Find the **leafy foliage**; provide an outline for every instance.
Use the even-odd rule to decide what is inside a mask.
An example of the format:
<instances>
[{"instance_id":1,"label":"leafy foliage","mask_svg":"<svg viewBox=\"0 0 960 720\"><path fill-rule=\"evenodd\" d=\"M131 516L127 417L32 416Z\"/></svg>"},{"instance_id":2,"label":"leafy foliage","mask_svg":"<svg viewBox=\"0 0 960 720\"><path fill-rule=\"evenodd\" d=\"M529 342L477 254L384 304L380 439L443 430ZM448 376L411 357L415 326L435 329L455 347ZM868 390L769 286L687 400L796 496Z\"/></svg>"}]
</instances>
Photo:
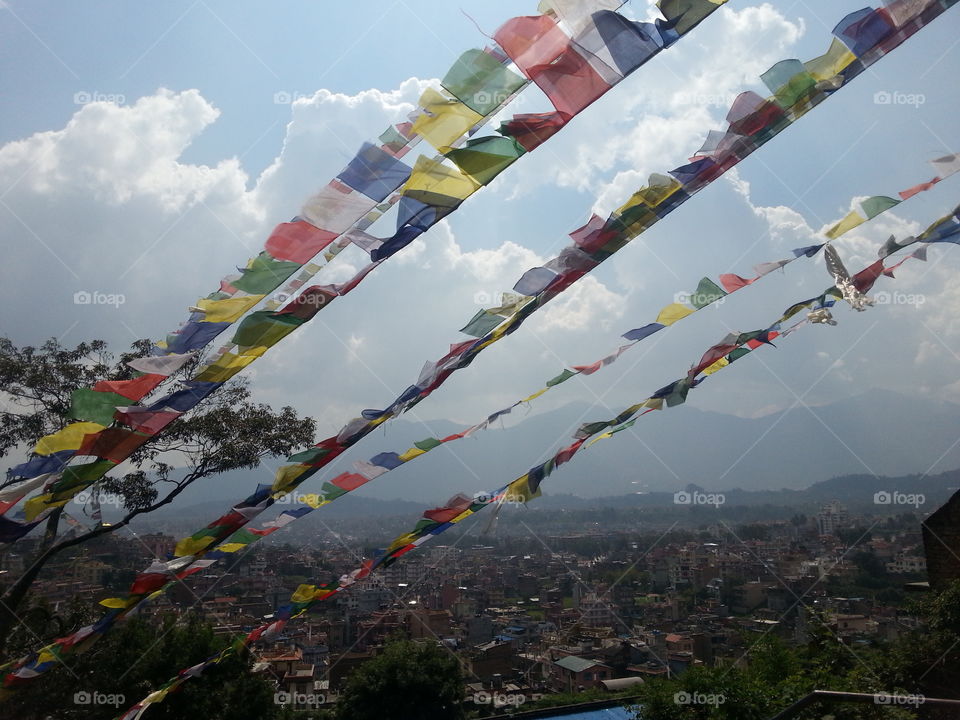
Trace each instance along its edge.
<instances>
[{"instance_id":1,"label":"leafy foliage","mask_svg":"<svg viewBox=\"0 0 960 720\"><path fill-rule=\"evenodd\" d=\"M808 626L809 643L801 648L789 648L776 638L766 637L749 649L744 667L693 668L677 678L653 680L639 688L641 711L637 717L665 720L766 720L815 689L864 693L896 693L900 695L960 699L960 580L943 592L923 599L915 609L926 625L903 636L887 646L855 650L844 643L817 617L812 618ZM814 705L798 714L797 720L828 718L835 720L903 720L920 717L926 720L947 720L956 711L920 706L916 709L886 705L844 703L820 707Z\"/></svg>"},{"instance_id":2,"label":"leafy foliage","mask_svg":"<svg viewBox=\"0 0 960 720\"><path fill-rule=\"evenodd\" d=\"M451 653L435 644L393 638L381 654L360 666L350 677L336 708L336 720L454 720L462 720L465 716L463 706L463 674L459 662Z\"/></svg>"},{"instance_id":3,"label":"leafy foliage","mask_svg":"<svg viewBox=\"0 0 960 720\"><path fill-rule=\"evenodd\" d=\"M242 380L228 382L191 412L186 413L138 449L128 461L129 471L120 477L105 477L96 487L119 497L127 514L112 525L102 525L69 539L56 536L60 512L53 513L47 521L45 538L28 568L0 597L0 646L4 646L11 629L19 624L17 610L24 611L27 592L45 564L58 553L124 527L136 517L170 503L192 483L212 475L257 467L265 458L285 455L312 442L316 426L311 418L300 418L290 406L274 412L268 405L252 402L250 390ZM130 359L145 356L150 350L150 341L138 340L116 360L102 340L87 341L70 350L52 338L40 347L17 347L8 339L0 337L0 400L4 400L0 425L0 457L19 446L34 444L41 436L59 429L70 422L71 393L101 380L128 380L135 374L126 364ZM173 380L190 375L199 360L182 368Z\"/></svg>"},{"instance_id":4,"label":"leafy foliage","mask_svg":"<svg viewBox=\"0 0 960 720\"><path fill-rule=\"evenodd\" d=\"M188 667L216 654L228 644L226 638L214 635L210 625L191 615L184 618L166 617L158 627L143 619L135 618L95 644L91 651L70 657L66 672L52 674L42 683L30 685L10 695L4 704L4 716L27 720L110 720L169 680L172 668ZM267 679L249 672L251 659L229 654L223 661L204 672L202 682L186 682L180 689L149 710L149 717L158 720L178 720L184 718L203 718L211 720L276 720L285 716L281 706L274 703L274 687Z\"/></svg>"}]
</instances>

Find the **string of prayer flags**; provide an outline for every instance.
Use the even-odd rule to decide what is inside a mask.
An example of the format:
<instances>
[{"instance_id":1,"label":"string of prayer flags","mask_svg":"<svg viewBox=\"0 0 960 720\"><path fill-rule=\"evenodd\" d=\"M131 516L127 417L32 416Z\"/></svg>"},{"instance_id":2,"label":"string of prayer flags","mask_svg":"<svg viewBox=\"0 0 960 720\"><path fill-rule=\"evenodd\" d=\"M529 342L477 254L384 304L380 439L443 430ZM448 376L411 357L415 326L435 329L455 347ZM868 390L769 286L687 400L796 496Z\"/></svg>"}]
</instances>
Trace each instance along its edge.
<instances>
[{"instance_id":1,"label":"string of prayer flags","mask_svg":"<svg viewBox=\"0 0 960 720\"><path fill-rule=\"evenodd\" d=\"M547 382L545 388L531 396L489 416L484 422L443 439L428 438L401 454L390 452L379 453L369 460L354 463L355 473L345 472L324 485L321 495L312 496L308 501L312 508L320 507L444 443L467 437L508 413L522 402L528 402L578 374L591 374L600 368L614 361L633 344L620 347L616 352L588 365L573 366L573 370L565 369L561 374ZM735 347L748 342L769 342L772 337L769 333L756 332L732 337L725 343L731 347L714 346L688 376L691 380L699 371L711 368L711 374L732 361L722 356L731 352ZM678 381L653 396L651 400L665 400L669 407L683 402L692 384ZM715 284L705 278L699 282L697 293L704 296L700 307L724 295ZM796 249L790 260L773 263L762 263L757 267L762 272L765 266L781 267L797 257L813 258L823 246L815 245ZM516 296L508 296L497 310L522 303L526 299ZM294 471L291 477L296 481L310 468L300 465L287 467ZM364 411L364 418L371 420L383 417L383 411ZM292 457L300 463L316 458L310 453ZM608 426L589 428L582 434L584 438ZM289 489L290 485L286 480L279 486L275 483L274 490ZM429 364L421 378L435 372L436 367ZM364 423L360 420L355 427L362 428ZM210 537L209 532L203 531L202 537ZM615 422L622 422L627 418L616 418ZM631 338L635 330L626 335Z\"/></svg>"},{"instance_id":2,"label":"string of prayer flags","mask_svg":"<svg viewBox=\"0 0 960 720\"><path fill-rule=\"evenodd\" d=\"M437 161L421 157L407 178L406 166L395 159L398 148L380 149L367 143L345 170L303 206L302 216L318 228L334 233L347 231L357 216L373 210L372 200L382 200L403 183L397 234L369 250L373 263L337 291L339 295L350 291L380 262L406 246L421 232L458 207L461 202L517 159L526 148L510 138L477 139L460 151L449 146L483 121L483 117L456 98L428 88L408 130L450 154L467 172L456 172ZM166 344L169 351L196 350L237 319L254 304L296 270L296 262L273 258L266 251L249 263L239 276L221 284L221 288L252 293L237 297L222 297L222 291L197 303L202 319L192 320ZM572 116L610 87L593 79L596 74L563 33L554 33L547 18L526 18L515 21L516 27L535 28L524 51L532 64L534 47L540 52L553 43L561 53L550 61L550 67L530 68L529 76L537 75L553 101L560 111ZM222 383L255 360L303 320L293 314L264 312L245 317L231 342L248 350L237 353L224 351L194 377L199 382ZM591 267L586 261L572 268L569 256L558 261L560 281L554 291L560 292ZM487 61L473 53L474 64L492 69ZM494 73L501 80L510 80L509 75ZM398 142L397 134L390 134L389 142ZM168 409L184 410L169 404ZM350 191L359 190L363 198ZM548 267L540 275L548 275Z\"/></svg>"},{"instance_id":3,"label":"string of prayer flags","mask_svg":"<svg viewBox=\"0 0 960 720\"><path fill-rule=\"evenodd\" d=\"M492 493L478 492L471 498L462 494L456 495L443 506L427 510L414 529L397 537L385 550L377 551L357 569L342 576L335 587L302 584L294 591L289 602L278 609L271 620L234 642L228 649L233 652L243 652L253 643L276 635L289 620L305 612L316 603L326 600L370 575L377 568L388 566L406 554L489 505L500 506L505 502L525 503L541 495L540 483L558 467L567 462L581 449L632 427L637 419L637 413L644 414L663 407L663 400L656 396L673 396L682 391L681 403L688 390L700 383L691 379L696 371L656 392L651 398L628 408L611 421L584 424L573 444L563 448L550 459ZM728 336L708 350L698 365L706 377L713 374L778 336L792 333L809 320L804 320L781 333L774 329L779 322L769 329ZM202 669L223 658L223 653L191 668L194 672L182 671L163 687L168 687L181 678L202 676ZM165 693L152 693L122 717L134 717L153 701L162 701ZM245 547L270 531L264 530L233 536L244 541L226 544ZM156 586L164 579L162 571L148 588L142 587L149 574L139 576L133 587L141 590ZM102 603L109 607L130 607L130 600L114 599ZM296 519L285 510L283 526ZM17 680L24 667L10 674ZM301 508L301 516L310 510ZM280 519L272 525L282 525Z\"/></svg>"},{"instance_id":4,"label":"string of prayer flags","mask_svg":"<svg viewBox=\"0 0 960 720\"><path fill-rule=\"evenodd\" d=\"M523 306L514 317L506 322L504 326L492 330L488 337L464 350L455 364L444 369L440 374L464 366L461 362L469 362L475 356L476 352L471 355L469 351L476 348L482 349L497 340L515 330L523 319L529 316L536 307L540 306L541 302L535 303L531 302ZM367 431L376 425L370 424L374 421L369 421L367 425L353 425L356 429L342 438L338 436L336 440L338 444L334 447L329 448L332 454L340 454L336 451L342 451L344 443L351 441L355 442L361 432ZM667 388L662 389L665 398L672 398L675 404L678 398L681 402L685 396L685 392L695 385L678 381ZM543 464L534 473L528 473L523 479L529 489L532 484L537 484L552 469L549 464ZM415 388L404 392L399 400L400 404L408 407L425 396ZM559 292L556 287L563 286L563 281L544 288L543 297L537 299L544 302L552 296L550 292ZM667 206L672 209L690 195L684 192L680 194L680 199ZM388 416L388 411L383 411L383 414L377 417L377 424ZM443 380L438 377L430 384L434 387ZM577 450L567 448L563 451L570 455ZM890 46L883 48L884 52L889 51L890 47L895 47L899 43L895 43ZM935 13L924 19L928 22L932 18L940 13ZM940 11L954 3L944 4ZM237 523L241 522L242 517L234 518ZM948 232L944 237L954 237ZM316 468L309 466L303 466L311 470ZM868 63L864 62L862 66L866 67ZM900 41L906 37L905 33ZM617 241L623 239L618 236ZM270 502L268 498L263 502ZM852 73L846 80L854 75ZM561 276L561 280L567 279ZM716 146L721 147L722 143ZM554 462L554 466L559 463ZM663 398L654 398L658 400Z\"/></svg>"},{"instance_id":5,"label":"string of prayer flags","mask_svg":"<svg viewBox=\"0 0 960 720\"><path fill-rule=\"evenodd\" d=\"M534 311L550 298L550 291L562 285L541 269L533 274L540 282L527 290L534 292L539 285L542 294L533 302L528 302L502 324L475 342L462 344L435 365L436 370L423 385L410 386L375 422L359 419L349 424L336 437L326 440L337 445L337 454L361 438L389 416L393 416L414 405L440 385L455 370L467 366L480 351L514 331ZM644 229L665 212L663 208L672 209L689 196L675 178L655 174L647 188L642 189L603 226L611 230L610 238L594 253L613 253L628 240L630 230L637 231L636 223L639 218ZM328 455L308 464L299 462L278 472L278 487L288 491L312 475L335 455ZM627 337L645 336L663 327L665 323L656 323L633 333ZM758 275L762 275L790 261L786 261L758 266ZM688 314L695 309L670 308L669 313ZM804 255L815 252L814 248L799 249ZM746 147L744 155L757 148ZM295 478L291 483L288 478L291 472ZM635 211L638 207L645 212Z\"/></svg>"},{"instance_id":6,"label":"string of prayer flags","mask_svg":"<svg viewBox=\"0 0 960 720\"><path fill-rule=\"evenodd\" d=\"M397 159L403 149L415 144L417 137L409 123L402 123L386 131L383 149L366 142L338 177L305 203L302 217L276 227L268 238L261 253L235 276L229 276L220 282L220 290L198 301L188 322L157 346L158 355L131 362L131 367L162 378L176 371L199 350L285 281L342 233L370 217L374 207L407 180L411 169ZM521 89L525 82L507 69L492 54L476 51L469 54L479 72L472 77L477 93L493 89L494 99L487 101L485 114L493 114L508 100L501 91L506 87L512 93ZM261 354L249 350L233 354L225 347L194 379L224 381ZM153 378L138 384L123 395L136 403L162 382ZM109 424L113 411L104 404L97 418ZM302 287L306 280L303 272L287 287L290 292ZM486 118L476 115L476 123L463 129L462 135L475 131ZM340 245L324 255L328 263L345 244ZM321 268L310 263L305 270L308 276ZM484 84L496 78L499 87L490 88ZM96 392L109 392L102 385ZM102 443L90 447L104 448ZM459 63L450 73L463 66Z\"/></svg>"},{"instance_id":7,"label":"string of prayer flags","mask_svg":"<svg viewBox=\"0 0 960 720\"><path fill-rule=\"evenodd\" d=\"M553 458L537 466L507 485L491 494L500 505L505 498L517 502L526 502L540 494L539 484L560 465L570 460L577 451L633 426L638 412L675 406L684 403L689 390L699 385L703 378L696 379L697 375L711 376L762 345L772 345L772 340L795 330L795 326L781 333L779 329L781 323L788 317L784 316L768 329L729 335L707 350L699 362L693 366L686 377L673 382L657 391L646 400L630 407L611 420L582 424L575 434L575 443L558 451ZM388 566L404 555L491 503L482 501L488 497L488 493L477 493L473 504L468 507L452 502L447 507L426 511L413 530L398 536L384 551L375 553L374 561L368 572L380 567ZM833 303L825 295L816 300L800 303L795 307L827 307ZM872 266L856 274L872 273Z\"/></svg>"},{"instance_id":8,"label":"string of prayer flags","mask_svg":"<svg viewBox=\"0 0 960 720\"><path fill-rule=\"evenodd\" d=\"M615 228L624 230L627 237L619 236L609 241L594 254L598 261L604 259L621 247L630 239L629 231L638 232L644 229L657 219L673 209L690 195L682 189L678 180L665 176L653 176L649 186L637 193L633 199L615 214ZM538 273L541 279L546 279L546 284L541 287L533 286L533 294L538 296L538 304L530 303L499 327L493 329L472 349L474 355L516 329L522 321L538 307L574 282L583 271L572 271L551 279L543 272ZM398 402L390 413L395 414L405 406L409 407L426 396L421 388L419 392L411 391L410 397ZM260 346L269 346L272 342L243 342L242 338L234 338L237 345ZM354 442L373 426L369 426L364 430L348 435ZM757 108L756 113L765 104L761 99L760 103L748 103L752 107ZM749 116L740 111L736 122L743 122ZM744 148L743 156L757 147L760 143L755 139L753 148ZM465 366L473 357L466 357L466 353L460 368ZM432 385L436 386L446 378L441 375ZM455 365L446 371L446 376L457 368ZM653 219L646 213L648 209L653 209ZM275 318L259 318L267 323ZM681 313L686 311L673 308L672 312ZM640 208L643 212L635 213L633 208ZM723 146L722 141L716 144L717 149ZM767 132L766 139L772 136L773 132ZM282 328L283 334L287 333L288 328ZM533 43L543 41L541 37ZM640 227L636 226L639 219ZM905 33L900 41L906 37ZM774 129L779 133L779 128Z\"/></svg>"},{"instance_id":9,"label":"string of prayer flags","mask_svg":"<svg viewBox=\"0 0 960 720\"><path fill-rule=\"evenodd\" d=\"M878 19L873 11L851 15L838 25L835 33L859 59L843 69L844 76L830 78L830 90L835 90L881 56L896 46L954 2L940 2L938 6L927 7L921 14L912 16L907 12L901 12L895 33L892 22L881 32L874 31L883 24L883 18ZM522 53L529 66L525 72L532 77L536 72L535 65L537 61L544 62L553 53L549 63L560 65L576 57L584 58L575 47L555 34L550 26L541 20L518 19L515 51ZM710 2L678 3L660 3L668 17L666 22L656 24L665 46L703 17L710 9ZM770 102L761 100L758 104L747 103L750 112L740 112L736 121L741 123L755 144L760 140L764 141L777 132L785 119L777 116ZM193 319L169 342L166 349L172 353L199 348L222 330L218 323L206 323ZM325 213L334 220L346 201L342 196L349 195L349 186L337 180L327 187L325 196L309 201L304 214L316 220ZM776 98L776 91L782 94L782 89L804 73L813 78L812 72L808 73L805 64L802 72L796 63L788 63L779 67L777 72L766 76L776 87L774 101L779 99L781 106L790 104L782 97ZM571 82L570 88L590 101L590 76L584 67L565 74L561 72L557 84L557 93L562 95L560 84ZM725 146L722 138L713 146L715 151L741 149L736 141ZM558 292L576 279L571 275L552 286L552 292ZM814 96L803 99L803 113L821 99ZM549 84L551 75L557 69L543 68L544 84ZM397 136L405 136L407 129L398 127L396 135L391 135L390 142L398 142ZM237 289L227 281L221 282L221 290ZM550 97L561 112L563 108L556 97ZM714 173L715 169L705 161L700 164ZM215 302L226 298L216 295L207 299ZM794 106L791 110L793 118L800 115ZM659 216L673 208L669 206L661 209ZM582 69L584 74L577 83L575 79ZM387 154L398 152L398 147L392 147ZM678 205L686 197L682 195L676 201ZM422 112L416 117L425 117L429 113ZM809 81L803 87L809 91ZM722 168L726 163L715 163ZM270 275L275 268L265 260L271 267ZM366 203L363 209L372 209ZM570 52L566 60L561 57ZM869 52L870 58L862 57ZM326 230L332 225L324 225ZM787 76L786 69L792 72Z\"/></svg>"}]
</instances>

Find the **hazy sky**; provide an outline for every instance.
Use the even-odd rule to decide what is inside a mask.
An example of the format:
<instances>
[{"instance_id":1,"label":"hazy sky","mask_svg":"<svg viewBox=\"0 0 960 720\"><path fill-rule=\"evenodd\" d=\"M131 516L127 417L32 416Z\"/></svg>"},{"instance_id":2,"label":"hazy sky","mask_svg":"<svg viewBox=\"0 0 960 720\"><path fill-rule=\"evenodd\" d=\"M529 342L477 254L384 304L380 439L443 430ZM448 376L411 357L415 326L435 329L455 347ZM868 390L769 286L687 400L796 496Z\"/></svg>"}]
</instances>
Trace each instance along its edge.
<instances>
[{"instance_id":1,"label":"hazy sky","mask_svg":"<svg viewBox=\"0 0 960 720\"><path fill-rule=\"evenodd\" d=\"M511 14L536 12L536 2L402 0L359 3L202 0L155 3L0 1L0 91L6 111L0 118L0 229L4 259L0 332L21 344L57 337L66 344L101 336L119 350L136 338L160 339L186 317L188 307L259 250L271 227L296 215L304 198L339 172L360 145L409 113L426 83L441 76L463 50L481 45ZM442 223L249 369L257 399L317 415L321 432L333 432L364 408L382 408L417 378L423 361L442 356L483 298L510 289L524 271L553 255L594 210L606 212L625 201L651 174L685 163L743 89L765 92L758 75L783 58L809 59L827 50L835 22L862 4L845 0L752 2L733 0L697 29L616 87L546 145L516 164ZM789 256L789 249L822 241L822 231L848 212L855 197L891 194L932 177L926 161L960 149L960 57L953 9L604 265L416 408L419 417L472 422L540 388L565 365L592 362L619 346L621 333L652 321L678 291L692 290L701 276L730 272L748 276L753 264ZM930 250L930 263L903 267L896 281L881 280L876 290L923 295L923 303L881 305L861 314L838 308L838 327L808 327L757 362L748 359L720 374L690 400L705 409L753 417L803 401L817 405L879 388L959 400L960 290L951 280L960 257L951 245ZM803 260L646 342L601 373L568 383L535 406L535 413L575 400L596 401L598 420L677 378L726 332L767 326L788 305L821 292L831 282L819 260ZM865 266L886 237L914 232L957 204L960 181L955 177L842 238L838 246L852 270ZM362 265L360 254L345 252L320 282L340 281ZM545 112L548 102L533 86L511 108L511 112ZM124 296L122 305L76 305L73 293L84 291ZM626 11L639 19L651 15L653 2L632 2Z\"/></svg>"}]
</instances>

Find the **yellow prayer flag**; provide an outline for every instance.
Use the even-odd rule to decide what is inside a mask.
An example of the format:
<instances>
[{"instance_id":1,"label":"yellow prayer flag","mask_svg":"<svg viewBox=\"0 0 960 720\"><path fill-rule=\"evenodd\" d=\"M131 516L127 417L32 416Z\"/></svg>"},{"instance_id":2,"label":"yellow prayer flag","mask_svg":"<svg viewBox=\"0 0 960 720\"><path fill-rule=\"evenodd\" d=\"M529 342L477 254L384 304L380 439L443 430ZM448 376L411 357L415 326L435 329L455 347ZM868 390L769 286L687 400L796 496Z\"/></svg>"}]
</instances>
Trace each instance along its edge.
<instances>
[{"instance_id":1,"label":"yellow prayer flag","mask_svg":"<svg viewBox=\"0 0 960 720\"><path fill-rule=\"evenodd\" d=\"M666 326L669 326L678 321L694 313L694 309L679 303L674 303L667 306L661 310L657 317L656 322Z\"/></svg>"},{"instance_id":2,"label":"yellow prayer flag","mask_svg":"<svg viewBox=\"0 0 960 720\"><path fill-rule=\"evenodd\" d=\"M512 315L519 309L532 299L532 297L513 293L504 293L500 305L496 307L487 309L488 313L505 317Z\"/></svg>"},{"instance_id":3,"label":"yellow prayer flag","mask_svg":"<svg viewBox=\"0 0 960 720\"><path fill-rule=\"evenodd\" d=\"M171 688L167 688L158 690L148 695L142 702L143 705L155 704L163 701Z\"/></svg>"},{"instance_id":4,"label":"yellow prayer flag","mask_svg":"<svg viewBox=\"0 0 960 720\"><path fill-rule=\"evenodd\" d=\"M33 449L34 454L46 455L65 450L73 450L80 449L84 436L100 432L105 429L105 425L89 422L78 422L68 425L59 431L41 438Z\"/></svg>"},{"instance_id":5,"label":"yellow prayer flag","mask_svg":"<svg viewBox=\"0 0 960 720\"><path fill-rule=\"evenodd\" d=\"M229 352L225 353L195 376L195 380L207 382L224 382L238 373L265 353L268 348L263 346L258 346L247 350L240 354Z\"/></svg>"},{"instance_id":6,"label":"yellow prayer flag","mask_svg":"<svg viewBox=\"0 0 960 720\"><path fill-rule=\"evenodd\" d=\"M603 439L608 439L614 434L610 432L606 432L593 438L588 442L586 446L587 448L591 446L595 443Z\"/></svg>"},{"instance_id":7,"label":"yellow prayer flag","mask_svg":"<svg viewBox=\"0 0 960 720\"><path fill-rule=\"evenodd\" d=\"M398 536L387 549L386 552L388 554L409 544L415 541L419 536L413 533L405 533L405 534Z\"/></svg>"},{"instance_id":8,"label":"yellow prayer flag","mask_svg":"<svg viewBox=\"0 0 960 720\"><path fill-rule=\"evenodd\" d=\"M722 357L702 371L704 375L711 375L725 367L730 364L726 357Z\"/></svg>"},{"instance_id":9,"label":"yellow prayer flag","mask_svg":"<svg viewBox=\"0 0 960 720\"><path fill-rule=\"evenodd\" d=\"M217 547L218 551L230 553L235 552L247 547L248 543L227 543Z\"/></svg>"},{"instance_id":10,"label":"yellow prayer flag","mask_svg":"<svg viewBox=\"0 0 960 720\"><path fill-rule=\"evenodd\" d=\"M184 557L190 555L194 555L206 549L215 539L209 536L205 536L200 538L187 537L180 540L175 547L174 555L177 557Z\"/></svg>"},{"instance_id":11,"label":"yellow prayer flag","mask_svg":"<svg viewBox=\"0 0 960 720\"><path fill-rule=\"evenodd\" d=\"M454 524L458 523L464 519L465 519L475 513L470 509L467 509L449 521Z\"/></svg>"},{"instance_id":12,"label":"yellow prayer flag","mask_svg":"<svg viewBox=\"0 0 960 720\"><path fill-rule=\"evenodd\" d=\"M529 483L529 474L525 474L509 484L504 492L503 502L518 502L525 503L533 499L541 496L539 488L535 491L531 491Z\"/></svg>"},{"instance_id":13,"label":"yellow prayer flag","mask_svg":"<svg viewBox=\"0 0 960 720\"><path fill-rule=\"evenodd\" d=\"M863 223L866 222L866 218L855 211L852 211L825 233L828 238L835 239Z\"/></svg>"},{"instance_id":14,"label":"yellow prayer flag","mask_svg":"<svg viewBox=\"0 0 960 720\"><path fill-rule=\"evenodd\" d=\"M199 300L196 306L206 313L204 322L233 322L260 301L265 295L250 295L241 297L236 297L219 300L212 300L205 298Z\"/></svg>"},{"instance_id":15,"label":"yellow prayer flag","mask_svg":"<svg viewBox=\"0 0 960 720\"><path fill-rule=\"evenodd\" d=\"M330 501L315 493L302 495L300 499L303 503L314 509L321 507L329 503Z\"/></svg>"},{"instance_id":16,"label":"yellow prayer flag","mask_svg":"<svg viewBox=\"0 0 960 720\"><path fill-rule=\"evenodd\" d=\"M122 609L127 607L132 603L136 602L136 600L131 598L107 598L99 602L99 604L105 607L113 609Z\"/></svg>"},{"instance_id":17,"label":"yellow prayer flag","mask_svg":"<svg viewBox=\"0 0 960 720\"><path fill-rule=\"evenodd\" d=\"M504 336L509 328L508 324L502 324L496 328L490 333L490 337L484 342L477 346L477 350L482 350L496 342Z\"/></svg>"},{"instance_id":18,"label":"yellow prayer flag","mask_svg":"<svg viewBox=\"0 0 960 720\"><path fill-rule=\"evenodd\" d=\"M450 145L483 119L481 115L471 109L457 99L444 95L429 87L420 98L419 104L426 112L418 116L414 121L412 127L413 132L421 136L440 152L444 153L450 150Z\"/></svg>"},{"instance_id":19,"label":"yellow prayer flag","mask_svg":"<svg viewBox=\"0 0 960 720\"><path fill-rule=\"evenodd\" d=\"M285 494L293 485L298 478L311 468L306 465L298 463L280 467L276 472L274 482L271 489L272 494L276 496Z\"/></svg>"},{"instance_id":20,"label":"yellow prayer flag","mask_svg":"<svg viewBox=\"0 0 960 720\"><path fill-rule=\"evenodd\" d=\"M529 402L539 397L550 390L550 387L546 387L541 390L523 399L521 402Z\"/></svg>"},{"instance_id":21,"label":"yellow prayer flag","mask_svg":"<svg viewBox=\"0 0 960 720\"><path fill-rule=\"evenodd\" d=\"M651 207L655 207L659 205L665 200L682 188L681 183L675 178L658 173L652 173L648 179L648 186L643 188L636 193L634 197L639 196L643 202Z\"/></svg>"},{"instance_id":22,"label":"yellow prayer flag","mask_svg":"<svg viewBox=\"0 0 960 720\"><path fill-rule=\"evenodd\" d=\"M856 56L839 39L834 38L828 50L825 54L803 63L805 69L815 80L820 81L828 80L834 77L856 60Z\"/></svg>"},{"instance_id":23,"label":"yellow prayer flag","mask_svg":"<svg viewBox=\"0 0 960 720\"><path fill-rule=\"evenodd\" d=\"M292 595L291 600L296 603L307 602L313 599L316 595L317 591L317 587L314 585L301 584Z\"/></svg>"},{"instance_id":24,"label":"yellow prayer flag","mask_svg":"<svg viewBox=\"0 0 960 720\"><path fill-rule=\"evenodd\" d=\"M426 451L415 447L409 449L403 453L398 456L402 462L406 462L425 453Z\"/></svg>"},{"instance_id":25,"label":"yellow prayer flag","mask_svg":"<svg viewBox=\"0 0 960 720\"><path fill-rule=\"evenodd\" d=\"M49 649L55 646L54 645L50 645L43 648L38 654L35 665L40 665L52 661L59 660L56 654Z\"/></svg>"},{"instance_id":26,"label":"yellow prayer flag","mask_svg":"<svg viewBox=\"0 0 960 720\"><path fill-rule=\"evenodd\" d=\"M74 495L80 492L83 488L78 487L68 498L54 501L52 493L48 493L34 497L24 503L24 512L27 522L31 522L39 516L44 511L50 508L61 507L70 501Z\"/></svg>"},{"instance_id":27,"label":"yellow prayer flag","mask_svg":"<svg viewBox=\"0 0 960 720\"><path fill-rule=\"evenodd\" d=\"M448 197L460 200L466 199L481 186L456 168L450 167L440 162L420 155L415 164L407 183L402 187L402 194L407 195L421 193L429 193Z\"/></svg>"}]
</instances>

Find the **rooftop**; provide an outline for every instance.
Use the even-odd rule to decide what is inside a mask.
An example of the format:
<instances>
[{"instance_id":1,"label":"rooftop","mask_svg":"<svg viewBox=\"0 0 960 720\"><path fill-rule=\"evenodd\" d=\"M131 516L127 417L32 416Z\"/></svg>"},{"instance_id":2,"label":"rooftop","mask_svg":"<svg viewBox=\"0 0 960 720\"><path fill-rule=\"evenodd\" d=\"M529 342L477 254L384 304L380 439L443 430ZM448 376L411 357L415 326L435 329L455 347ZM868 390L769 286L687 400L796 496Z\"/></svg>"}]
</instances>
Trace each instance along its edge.
<instances>
[{"instance_id":1,"label":"rooftop","mask_svg":"<svg viewBox=\"0 0 960 720\"><path fill-rule=\"evenodd\" d=\"M576 673L584 671L595 666L603 666L603 664L595 660L591 660L572 655L570 655L555 662L556 665Z\"/></svg>"}]
</instances>

